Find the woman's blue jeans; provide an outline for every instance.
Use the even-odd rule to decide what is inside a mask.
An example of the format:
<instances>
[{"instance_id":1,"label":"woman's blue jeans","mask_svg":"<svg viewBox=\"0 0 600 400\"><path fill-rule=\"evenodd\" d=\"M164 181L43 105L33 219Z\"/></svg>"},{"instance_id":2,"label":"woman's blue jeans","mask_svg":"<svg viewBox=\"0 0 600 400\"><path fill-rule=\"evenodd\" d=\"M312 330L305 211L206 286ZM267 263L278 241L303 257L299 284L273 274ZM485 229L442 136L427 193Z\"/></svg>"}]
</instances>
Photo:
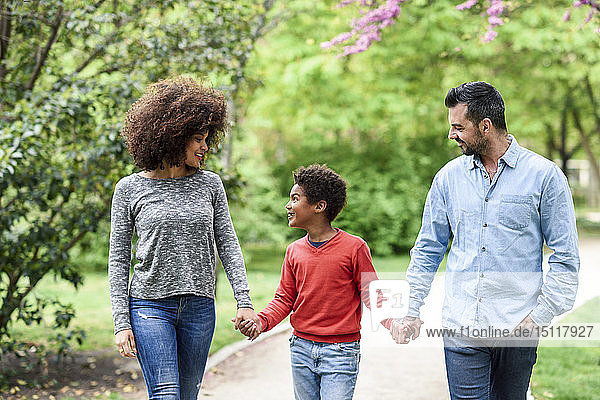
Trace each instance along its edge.
<instances>
[{"instance_id":1,"label":"woman's blue jeans","mask_svg":"<svg viewBox=\"0 0 600 400\"><path fill-rule=\"evenodd\" d=\"M185 295L151 300L130 297L130 318L137 349L137 356L149 394L149 399L174 400L196 400L202 379L215 326L215 313L214 300L206 297L192 296Z\"/></svg>"},{"instance_id":2,"label":"woman's blue jeans","mask_svg":"<svg viewBox=\"0 0 600 400\"><path fill-rule=\"evenodd\" d=\"M352 400L359 369L360 355L360 341L344 343L330 343L314 342L292 335L290 342L291 363L295 400Z\"/></svg>"}]
</instances>

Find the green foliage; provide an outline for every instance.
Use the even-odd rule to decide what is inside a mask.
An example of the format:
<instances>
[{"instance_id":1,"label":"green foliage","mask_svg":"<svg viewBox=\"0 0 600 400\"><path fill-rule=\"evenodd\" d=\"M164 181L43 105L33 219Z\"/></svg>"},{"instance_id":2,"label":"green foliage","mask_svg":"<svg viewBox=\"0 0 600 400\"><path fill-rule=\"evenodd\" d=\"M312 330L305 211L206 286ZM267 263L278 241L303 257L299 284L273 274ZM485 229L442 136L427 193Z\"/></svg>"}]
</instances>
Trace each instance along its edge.
<instances>
[{"instance_id":1,"label":"green foliage","mask_svg":"<svg viewBox=\"0 0 600 400\"><path fill-rule=\"evenodd\" d=\"M249 146L260 155L255 158L271 169L265 180L275 177L279 203L287 196L291 183L291 171L299 166L323 161L340 172L351 184L348 207L336 223L368 239L371 247L383 254L406 251L416 236L420 222L422 205L434 174L445 162L460 154L447 139L447 111L442 101L448 89L466 81L485 80L499 88L506 102L508 127L521 144L552 159L592 157L583 151L582 136L574 122L574 114L578 114L593 155L600 155L600 136L596 127L600 101L598 91L600 36L575 24L561 22L568 0L544 4L533 2L513 2L508 10L510 22L498 28L499 37L491 43L480 42L485 25L479 15L456 10L452 1L414 1L404 7L397 24L385 29L382 40L360 55L338 59L335 53L322 52L319 45L344 30L351 10L335 8L336 1L316 2L298 0L278 7L303 12L292 12L287 24L278 26L266 39L249 63L250 70L263 75L263 86L257 89L248 105L244 127L260 144ZM271 203L259 196L248 198L249 207L259 208L253 202ZM272 203L270 209L279 212L281 204ZM288 241L302 233L289 231ZM248 181L250 191L255 182Z\"/></svg>"},{"instance_id":2,"label":"green foliage","mask_svg":"<svg viewBox=\"0 0 600 400\"><path fill-rule=\"evenodd\" d=\"M570 22L562 21L564 9L570 5L568 1L556 1L547 5L519 2L510 7L506 25L499 28L499 36L491 43L481 44L471 41L458 44L458 50L449 53L447 75L469 74L476 79L488 80L500 88L507 104L507 122L510 130L521 143L557 162L564 172L568 174L567 163L570 159L588 159L590 167L590 172L597 186L600 182L600 90L600 62L600 35L593 33L589 26L581 27L575 22L584 20L584 10L576 9ZM600 203L600 193L586 197L587 205L597 207Z\"/></svg>"},{"instance_id":3,"label":"green foliage","mask_svg":"<svg viewBox=\"0 0 600 400\"><path fill-rule=\"evenodd\" d=\"M344 177L348 183L348 199L346 208L335 221L334 225L364 238L376 255L388 255L407 251L412 245L420 226L420 215L432 176L430 167L433 161L427 156L417 156L419 144L406 140L401 144L396 141L386 141L375 139L364 140L360 146L349 142L342 142L323 145L298 144L285 163L280 165L275 172L280 180L279 188L282 193L288 193L293 182L290 172L300 165L307 165L311 163L326 163Z\"/></svg>"},{"instance_id":4,"label":"green foliage","mask_svg":"<svg viewBox=\"0 0 600 400\"><path fill-rule=\"evenodd\" d=\"M54 94L30 92L12 106L12 121L5 121L0 130L1 147L10 149L1 170L2 240L0 251L0 263L2 306L0 313L0 334L3 340L9 340L8 327L13 313L17 311L16 318L29 323L38 322L45 303L39 301L31 302L27 296L43 276L50 273L69 281L77 288L81 283L82 275L69 261L68 252L79 239L94 229L99 220L106 216L116 168L123 165L123 147L115 141L116 132L97 131L94 112L94 99L102 94L99 90L88 90L82 80L63 87ZM72 308L56 302L56 328L67 328L72 317ZM63 354L68 342L76 336L59 332L57 337L59 354Z\"/></svg>"},{"instance_id":5,"label":"green foliage","mask_svg":"<svg viewBox=\"0 0 600 400\"><path fill-rule=\"evenodd\" d=\"M335 223L339 226L364 237L377 255L404 252L413 244L419 228L423 203L433 175L451 156L445 137L446 126L442 91L439 86L439 52L444 47L434 38L428 38L426 47L417 38L423 31L405 32L412 37L395 50L396 41L387 49L374 48L359 58L341 60L322 52L318 44L327 39L342 23L331 4L297 1L294 5L299 8L310 3L311 8L290 18L289 23L276 29L251 61L250 68L264 73L264 86L256 90L252 103L248 105L245 127L260 140L259 149L270 168L280 202L275 209L279 215L284 215L282 207L292 185L291 172L299 166L316 162L326 163L349 181L348 206ZM288 241L303 233L289 230Z\"/></svg>"},{"instance_id":6,"label":"green foliage","mask_svg":"<svg viewBox=\"0 0 600 400\"><path fill-rule=\"evenodd\" d=\"M287 201L276 188L276 179L271 176L270 169L263 163L248 159L243 161L243 173L246 185L241 198L239 202L233 204L231 208L231 216L238 236L243 248L247 245L257 246L261 245L285 247L288 230L284 206ZM246 259L246 263L248 266L250 260Z\"/></svg>"},{"instance_id":7,"label":"green foliage","mask_svg":"<svg viewBox=\"0 0 600 400\"><path fill-rule=\"evenodd\" d=\"M114 183L122 176L132 173L133 169L119 134L123 114L148 82L184 73L202 78L207 76L228 91L237 91L244 82L244 65L257 37L257 26L262 26L269 2L245 1L188 1L154 0L111 2L100 1L84 5L75 0L23 1L2 1L0 26L0 208L0 353L16 348L9 328L13 319L38 324L46 301L56 306L55 324L63 330L58 333L59 355L69 341L81 339L82 334L65 332L72 318L73 309L52 300L32 301L29 295L44 276L51 275L67 280L76 288L82 284L81 268L70 261L70 253L84 237L107 222ZM222 174L231 199L240 198L241 176L234 170ZM78 251L86 251L85 241Z\"/></svg>"}]
</instances>

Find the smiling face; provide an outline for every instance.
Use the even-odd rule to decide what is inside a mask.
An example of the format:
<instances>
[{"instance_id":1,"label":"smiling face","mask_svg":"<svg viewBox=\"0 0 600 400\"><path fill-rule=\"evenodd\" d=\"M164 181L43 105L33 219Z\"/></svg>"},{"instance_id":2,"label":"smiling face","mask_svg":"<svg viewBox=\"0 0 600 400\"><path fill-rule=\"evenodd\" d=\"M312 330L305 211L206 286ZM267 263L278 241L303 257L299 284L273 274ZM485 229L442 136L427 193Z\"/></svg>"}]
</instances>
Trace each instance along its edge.
<instances>
[{"instance_id":1,"label":"smiling face","mask_svg":"<svg viewBox=\"0 0 600 400\"><path fill-rule=\"evenodd\" d=\"M485 155L489 148L489 140L483 135L478 126L473 124L466 116L467 110L467 104L458 104L454 107L449 108L449 120L450 128L448 136L449 140L455 140L465 155L471 155L475 154L480 155Z\"/></svg>"},{"instance_id":2,"label":"smiling face","mask_svg":"<svg viewBox=\"0 0 600 400\"><path fill-rule=\"evenodd\" d=\"M290 199L285 206L287 212L288 226L292 227L305 229L314 222L314 219L317 214L315 210L316 205L309 203L302 187L295 183L290 192Z\"/></svg>"},{"instance_id":3,"label":"smiling face","mask_svg":"<svg viewBox=\"0 0 600 400\"><path fill-rule=\"evenodd\" d=\"M186 150L185 164L193 168L199 168L202 164L205 154L208 150L208 147L206 141L208 134L194 134L188 143Z\"/></svg>"}]
</instances>

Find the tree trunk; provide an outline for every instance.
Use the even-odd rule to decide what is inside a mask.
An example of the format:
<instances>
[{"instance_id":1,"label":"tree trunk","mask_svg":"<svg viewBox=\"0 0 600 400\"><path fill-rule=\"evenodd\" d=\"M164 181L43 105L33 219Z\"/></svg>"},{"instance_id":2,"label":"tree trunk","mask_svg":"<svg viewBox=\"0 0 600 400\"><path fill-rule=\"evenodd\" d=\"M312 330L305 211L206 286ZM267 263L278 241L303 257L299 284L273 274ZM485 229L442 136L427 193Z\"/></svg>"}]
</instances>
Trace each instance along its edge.
<instances>
[{"instance_id":1,"label":"tree trunk","mask_svg":"<svg viewBox=\"0 0 600 400\"><path fill-rule=\"evenodd\" d=\"M561 159L561 168L564 174L567 175L567 166L569 158L570 158L567 154L566 147L567 125L567 120L568 110L570 107L570 96L571 95L567 94L564 107L562 113L561 119L560 136L560 146L559 151ZM568 94L571 90L567 90Z\"/></svg>"}]
</instances>

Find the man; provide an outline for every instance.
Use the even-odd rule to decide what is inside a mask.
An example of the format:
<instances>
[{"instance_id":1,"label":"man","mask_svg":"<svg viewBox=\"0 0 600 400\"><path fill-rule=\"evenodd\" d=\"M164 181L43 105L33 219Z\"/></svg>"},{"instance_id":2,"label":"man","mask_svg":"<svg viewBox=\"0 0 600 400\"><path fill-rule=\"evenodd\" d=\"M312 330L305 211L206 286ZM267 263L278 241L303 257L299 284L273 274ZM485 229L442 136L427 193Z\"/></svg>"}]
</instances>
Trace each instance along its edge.
<instances>
[{"instance_id":1,"label":"man","mask_svg":"<svg viewBox=\"0 0 600 400\"><path fill-rule=\"evenodd\" d=\"M500 94L490 83L470 81L448 91L444 104L449 110L449 139L455 141L464 154L445 165L436 175L426 201L420 233L412 250L407 279L410 285L410 298L408 316L392 325L392 334L398 343L405 343L419 336L420 325L419 312L452 236L452 244L447 258L446 293L443 310L443 327L455 329L463 341L444 337L444 350L451 399L525 399L537 351L537 339L508 345L490 332L512 332L512 337L518 337L550 324L552 318L572 308L577 289L579 264L577 235L572 197L565 177L556 164L520 146L512 135L508 134L504 116L505 106ZM549 259L550 268L544 283L542 269L544 241L553 252ZM472 341L487 335L485 341Z\"/></svg>"}]
</instances>

